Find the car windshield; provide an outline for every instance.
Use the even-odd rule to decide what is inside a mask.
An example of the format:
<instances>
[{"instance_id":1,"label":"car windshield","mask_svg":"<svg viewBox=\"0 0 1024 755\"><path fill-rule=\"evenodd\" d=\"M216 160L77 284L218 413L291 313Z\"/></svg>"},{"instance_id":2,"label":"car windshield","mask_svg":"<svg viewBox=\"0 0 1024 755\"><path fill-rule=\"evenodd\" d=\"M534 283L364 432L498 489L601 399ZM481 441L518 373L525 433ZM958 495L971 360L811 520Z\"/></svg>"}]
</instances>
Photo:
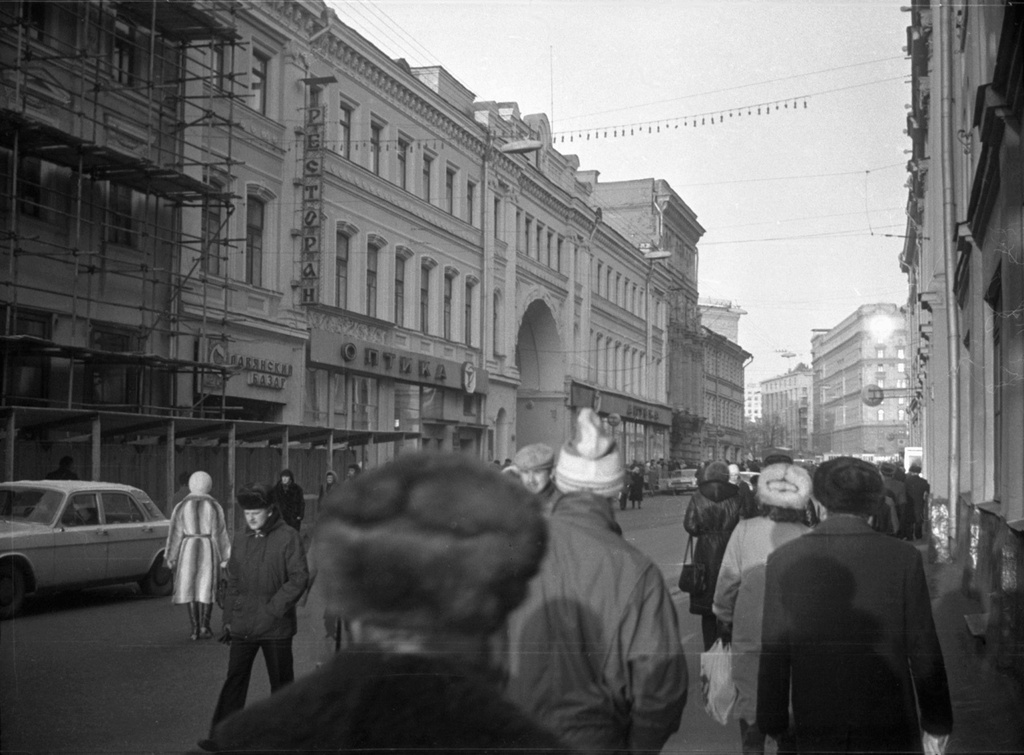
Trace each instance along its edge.
<instances>
[{"instance_id":1,"label":"car windshield","mask_svg":"<svg viewBox=\"0 0 1024 755\"><path fill-rule=\"evenodd\" d=\"M0 491L0 517L17 521L48 524L54 519L63 496L60 492L41 488L7 488Z\"/></svg>"}]
</instances>

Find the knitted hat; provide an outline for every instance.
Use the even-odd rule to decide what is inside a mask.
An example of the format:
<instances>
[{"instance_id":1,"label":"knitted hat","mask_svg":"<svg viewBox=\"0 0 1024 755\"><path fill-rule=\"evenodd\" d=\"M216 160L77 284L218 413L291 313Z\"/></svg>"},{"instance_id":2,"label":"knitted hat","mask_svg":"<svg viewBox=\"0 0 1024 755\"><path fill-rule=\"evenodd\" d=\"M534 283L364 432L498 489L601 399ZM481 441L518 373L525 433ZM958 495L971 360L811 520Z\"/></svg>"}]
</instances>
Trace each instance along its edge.
<instances>
[{"instance_id":1,"label":"knitted hat","mask_svg":"<svg viewBox=\"0 0 1024 755\"><path fill-rule=\"evenodd\" d=\"M324 581L328 612L381 627L415 630L441 630L475 634L493 632L526 596L529 580L537 571L546 547L546 525L533 497L519 482L482 461L465 455L422 452L403 455L390 463L333 488L316 532L318 573Z\"/></svg>"},{"instance_id":2,"label":"knitted hat","mask_svg":"<svg viewBox=\"0 0 1024 755\"><path fill-rule=\"evenodd\" d=\"M806 506L812 493L812 481L808 472L802 467L793 464L777 463L768 466L760 472L757 484L757 498L762 504L781 508L803 510Z\"/></svg>"},{"instance_id":3,"label":"knitted hat","mask_svg":"<svg viewBox=\"0 0 1024 755\"><path fill-rule=\"evenodd\" d=\"M555 470L555 485L562 492L588 491L604 497L618 496L622 488L624 479L624 467L615 442L603 427L597 414L591 408L582 408L577 416L577 436L562 447Z\"/></svg>"},{"instance_id":4,"label":"knitted hat","mask_svg":"<svg viewBox=\"0 0 1024 755\"><path fill-rule=\"evenodd\" d=\"M188 482L190 493L194 495L209 495L212 489L212 478L206 471L195 471L189 478Z\"/></svg>"},{"instance_id":5,"label":"knitted hat","mask_svg":"<svg viewBox=\"0 0 1024 755\"><path fill-rule=\"evenodd\" d=\"M519 449L514 458L514 465L521 471L528 471L538 469L551 469L554 465L554 450L549 446L542 443L535 443Z\"/></svg>"}]
</instances>

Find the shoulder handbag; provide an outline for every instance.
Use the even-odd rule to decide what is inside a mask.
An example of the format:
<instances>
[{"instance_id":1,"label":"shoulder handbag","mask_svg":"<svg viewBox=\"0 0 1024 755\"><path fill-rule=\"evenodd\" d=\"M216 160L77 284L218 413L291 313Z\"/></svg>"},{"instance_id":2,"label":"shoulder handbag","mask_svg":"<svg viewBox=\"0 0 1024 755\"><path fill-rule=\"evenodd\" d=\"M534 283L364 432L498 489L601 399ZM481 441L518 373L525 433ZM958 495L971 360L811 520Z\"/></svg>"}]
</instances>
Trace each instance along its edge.
<instances>
[{"instance_id":1,"label":"shoulder handbag","mask_svg":"<svg viewBox=\"0 0 1024 755\"><path fill-rule=\"evenodd\" d=\"M689 536L686 548L683 565L678 584L680 591L690 593L699 593L704 591L706 587L706 565L693 562L693 537Z\"/></svg>"}]
</instances>

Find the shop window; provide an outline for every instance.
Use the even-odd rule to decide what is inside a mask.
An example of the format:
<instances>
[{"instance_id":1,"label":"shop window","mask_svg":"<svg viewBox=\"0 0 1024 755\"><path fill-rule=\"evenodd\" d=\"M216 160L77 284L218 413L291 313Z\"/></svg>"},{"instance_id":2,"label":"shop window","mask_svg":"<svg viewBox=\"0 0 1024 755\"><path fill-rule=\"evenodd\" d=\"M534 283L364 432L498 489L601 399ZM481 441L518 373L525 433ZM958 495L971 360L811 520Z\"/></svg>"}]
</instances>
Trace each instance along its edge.
<instances>
[{"instance_id":1,"label":"shop window","mask_svg":"<svg viewBox=\"0 0 1024 755\"><path fill-rule=\"evenodd\" d=\"M467 394L463 394L463 416L466 418L473 418L474 420L478 416L479 398L476 394Z\"/></svg>"},{"instance_id":2,"label":"shop window","mask_svg":"<svg viewBox=\"0 0 1024 755\"><path fill-rule=\"evenodd\" d=\"M108 194L109 205L108 212L107 239L109 243L130 247L134 247L133 197L134 193L129 187L120 185L111 185Z\"/></svg>"},{"instance_id":3,"label":"shop window","mask_svg":"<svg viewBox=\"0 0 1024 755\"><path fill-rule=\"evenodd\" d=\"M421 415L423 420L441 420L445 419L444 406L444 390L440 388L435 388L423 387L421 390Z\"/></svg>"},{"instance_id":4,"label":"shop window","mask_svg":"<svg viewBox=\"0 0 1024 755\"><path fill-rule=\"evenodd\" d=\"M246 214L246 229L245 282L255 286L262 286L263 281L262 276L265 223L265 206L264 202L250 195L247 199Z\"/></svg>"},{"instance_id":5,"label":"shop window","mask_svg":"<svg viewBox=\"0 0 1024 755\"><path fill-rule=\"evenodd\" d=\"M356 376L350 378L352 389L352 400L351 404L352 418L351 429L362 430L377 429L378 393L378 386L376 380L368 377Z\"/></svg>"},{"instance_id":6,"label":"shop window","mask_svg":"<svg viewBox=\"0 0 1024 755\"><path fill-rule=\"evenodd\" d=\"M421 430L420 421L421 409L420 405L421 397L420 387L412 384L396 382L394 386L394 431L410 431L415 432Z\"/></svg>"},{"instance_id":7,"label":"shop window","mask_svg":"<svg viewBox=\"0 0 1024 755\"><path fill-rule=\"evenodd\" d=\"M339 124L337 150L341 156L348 159L351 153L351 136L353 108L343 101L339 106Z\"/></svg>"},{"instance_id":8,"label":"shop window","mask_svg":"<svg viewBox=\"0 0 1024 755\"><path fill-rule=\"evenodd\" d=\"M348 428L348 404L346 398L346 374L338 373L331 374L331 415L333 419L331 427L340 429L344 429Z\"/></svg>"},{"instance_id":9,"label":"shop window","mask_svg":"<svg viewBox=\"0 0 1024 755\"><path fill-rule=\"evenodd\" d=\"M307 366L306 371L306 388L304 392L304 419L306 424L322 427L328 425L328 380L331 375L328 371Z\"/></svg>"}]
</instances>

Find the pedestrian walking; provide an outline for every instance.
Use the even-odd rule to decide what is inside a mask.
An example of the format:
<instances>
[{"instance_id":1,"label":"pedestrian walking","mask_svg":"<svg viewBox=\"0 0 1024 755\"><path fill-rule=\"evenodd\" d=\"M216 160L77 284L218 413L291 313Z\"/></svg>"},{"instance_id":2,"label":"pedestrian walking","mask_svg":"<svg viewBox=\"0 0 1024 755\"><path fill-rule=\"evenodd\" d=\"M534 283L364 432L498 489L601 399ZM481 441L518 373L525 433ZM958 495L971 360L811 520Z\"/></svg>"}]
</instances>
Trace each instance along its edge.
<instances>
[{"instance_id":1,"label":"pedestrian walking","mask_svg":"<svg viewBox=\"0 0 1024 755\"><path fill-rule=\"evenodd\" d=\"M330 611L350 618L357 645L343 649L324 666L272 696L224 720L214 731L207 748L225 753L325 753L329 752L452 753L568 753L554 738L501 695L488 639L503 625L508 612L521 601L545 551L545 524L532 496L516 479L500 474L492 465L462 454L412 453L338 486L329 499L315 535L319 575Z\"/></svg>"},{"instance_id":2,"label":"pedestrian walking","mask_svg":"<svg viewBox=\"0 0 1024 755\"><path fill-rule=\"evenodd\" d=\"M813 477L814 496L828 510L828 517L812 531L774 550L767 562L756 720L759 729L772 737L784 734L793 722L793 745L799 753L941 752L953 722L945 665L934 623L922 556L913 545L875 532L865 520L884 493L883 480L874 465L852 457L840 457L822 463Z\"/></svg>"},{"instance_id":3,"label":"pedestrian walking","mask_svg":"<svg viewBox=\"0 0 1024 755\"><path fill-rule=\"evenodd\" d=\"M80 476L73 470L74 460L71 456L63 456L59 461L57 468L46 475L44 479L53 480L78 480Z\"/></svg>"},{"instance_id":4,"label":"pedestrian walking","mask_svg":"<svg viewBox=\"0 0 1024 755\"><path fill-rule=\"evenodd\" d=\"M643 465L635 460L629 471L628 478L628 496L631 508L642 508L642 504L644 496L644 472Z\"/></svg>"},{"instance_id":5,"label":"pedestrian walking","mask_svg":"<svg viewBox=\"0 0 1024 755\"><path fill-rule=\"evenodd\" d=\"M531 493L538 496L542 512L546 515L550 514L556 501L560 494L553 481L554 452L551 447L543 443L535 443L523 447L515 454L513 467L518 470L519 478L526 489Z\"/></svg>"},{"instance_id":6,"label":"pedestrian walking","mask_svg":"<svg viewBox=\"0 0 1024 755\"><path fill-rule=\"evenodd\" d=\"M745 519L760 516L764 513L760 508L755 497L754 492L750 486L742 479L739 465L735 464L729 464L729 482L738 487L740 498L740 518Z\"/></svg>"},{"instance_id":7,"label":"pedestrian walking","mask_svg":"<svg viewBox=\"0 0 1024 755\"><path fill-rule=\"evenodd\" d=\"M913 532L913 539L917 540L923 537L925 530L925 525L928 520L928 505L930 498L930 483L921 474L921 465L915 462L911 464L905 484L905 492L909 503L908 510L914 515Z\"/></svg>"},{"instance_id":8,"label":"pedestrian walking","mask_svg":"<svg viewBox=\"0 0 1024 755\"><path fill-rule=\"evenodd\" d=\"M205 471L195 471L188 478L188 495L175 505L171 515L165 550L165 560L167 567L175 571L172 603L187 605L191 630L190 640L213 638L210 621L220 575L230 555L231 545L223 509L211 495L213 478Z\"/></svg>"},{"instance_id":9,"label":"pedestrian walking","mask_svg":"<svg viewBox=\"0 0 1024 755\"><path fill-rule=\"evenodd\" d=\"M227 676L218 699L211 728L232 713L244 707L253 663L257 654L262 650L272 693L293 681L292 639L297 629L295 606L306 588L308 571L304 549L298 532L285 524L278 509L270 504L266 486L251 483L239 489L236 497L245 517L247 528L235 535L227 568L227 588L223 614L225 635L230 645Z\"/></svg>"},{"instance_id":10,"label":"pedestrian walking","mask_svg":"<svg viewBox=\"0 0 1024 755\"><path fill-rule=\"evenodd\" d=\"M614 518L614 499L622 486L624 471L618 449L591 408L579 411L576 437L562 447L555 470L555 482L562 494L548 519L548 552L523 604L509 617L508 698L577 751L598 753L658 752L678 726L687 695L688 675L675 609L658 565L623 539Z\"/></svg>"},{"instance_id":11,"label":"pedestrian walking","mask_svg":"<svg viewBox=\"0 0 1024 755\"><path fill-rule=\"evenodd\" d=\"M909 539L912 534L912 522L913 518L909 511L905 489L905 484L896 478L896 465L886 462L881 464L879 468L883 478L887 502L890 510L890 521L885 532L903 539ZM910 519L910 527L908 531L906 520Z\"/></svg>"},{"instance_id":12,"label":"pedestrian walking","mask_svg":"<svg viewBox=\"0 0 1024 755\"><path fill-rule=\"evenodd\" d=\"M277 482L270 491L270 504L277 507L285 523L297 531L300 530L305 511L305 503L303 490L295 481L293 473L290 469L283 469Z\"/></svg>"},{"instance_id":13,"label":"pedestrian walking","mask_svg":"<svg viewBox=\"0 0 1024 755\"><path fill-rule=\"evenodd\" d=\"M692 495L684 515L684 529L696 540L693 552L693 563L704 566L706 582L702 590L690 593L689 613L700 615L704 650L709 650L718 637L717 625L713 607L715 589L723 556L731 534L739 520L741 500L738 487L728 482L729 472L727 465L721 462L710 462L704 470L704 481L699 483L697 492Z\"/></svg>"},{"instance_id":14,"label":"pedestrian walking","mask_svg":"<svg viewBox=\"0 0 1024 755\"><path fill-rule=\"evenodd\" d=\"M797 465L781 463L768 466L761 472L757 497L765 515L740 521L734 529L726 547L715 591L713 607L719 626L719 634L724 643L731 644L732 658L732 676L737 695L732 714L739 722L742 753L764 753L766 736L756 726L757 679L760 654L765 562L775 548L810 531L803 521L804 511L811 497L812 481L806 470ZM785 743L780 741L779 750L786 751Z\"/></svg>"}]
</instances>

